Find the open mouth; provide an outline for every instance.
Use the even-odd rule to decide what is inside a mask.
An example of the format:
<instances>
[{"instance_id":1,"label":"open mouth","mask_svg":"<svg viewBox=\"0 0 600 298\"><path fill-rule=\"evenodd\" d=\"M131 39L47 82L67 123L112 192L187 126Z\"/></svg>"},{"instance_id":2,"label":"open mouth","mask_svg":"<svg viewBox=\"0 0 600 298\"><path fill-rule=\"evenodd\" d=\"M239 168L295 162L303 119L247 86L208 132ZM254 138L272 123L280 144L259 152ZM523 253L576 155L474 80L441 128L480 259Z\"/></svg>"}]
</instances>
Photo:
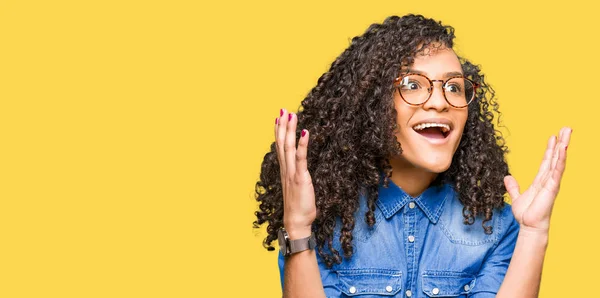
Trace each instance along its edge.
<instances>
[{"instance_id":1,"label":"open mouth","mask_svg":"<svg viewBox=\"0 0 600 298\"><path fill-rule=\"evenodd\" d=\"M448 124L438 123L422 123L414 126L413 129L414 131L427 138L436 139L444 139L450 134L451 130L450 126Z\"/></svg>"}]
</instances>

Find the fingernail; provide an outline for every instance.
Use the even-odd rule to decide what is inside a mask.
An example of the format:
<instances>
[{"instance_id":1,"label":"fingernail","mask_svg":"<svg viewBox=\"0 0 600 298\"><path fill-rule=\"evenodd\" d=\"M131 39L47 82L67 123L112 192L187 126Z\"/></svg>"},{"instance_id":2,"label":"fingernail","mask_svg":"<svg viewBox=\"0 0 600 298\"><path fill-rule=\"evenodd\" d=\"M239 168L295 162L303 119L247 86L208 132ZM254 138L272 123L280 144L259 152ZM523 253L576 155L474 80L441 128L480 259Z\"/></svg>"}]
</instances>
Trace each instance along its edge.
<instances>
[{"instance_id":1,"label":"fingernail","mask_svg":"<svg viewBox=\"0 0 600 298\"><path fill-rule=\"evenodd\" d=\"M278 119L280 118L276 118L275 120L275 124L278 124Z\"/></svg>"},{"instance_id":2,"label":"fingernail","mask_svg":"<svg viewBox=\"0 0 600 298\"><path fill-rule=\"evenodd\" d=\"M280 117L284 114L284 110L282 109L280 109Z\"/></svg>"},{"instance_id":3,"label":"fingernail","mask_svg":"<svg viewBox=\"0 0 600 298\"><path fill-rule=\"evenodd\" d=\"M565 152L568 148L568 145L566 146L565 147Z\"/></svg>"},{"instance_id":4,"label":"fingernail","mask_svg":"<svg viewBox=\"0 0 600 298\"><path fill-rule=\"evenodd\" d=\"M293 113L289 113L288 116L288 120L289 122L292 118Z\"/></svg>"},{"instance_id":5,"label":"fingernail","mask_svg":"<svg viewBox=\"0 0 600 298\"><path fill-rule=\"evenodd\" d=\"M306 131L304 128L301 133L301 136L304 137L306 133Z\"/></svg>"}]
</instances>

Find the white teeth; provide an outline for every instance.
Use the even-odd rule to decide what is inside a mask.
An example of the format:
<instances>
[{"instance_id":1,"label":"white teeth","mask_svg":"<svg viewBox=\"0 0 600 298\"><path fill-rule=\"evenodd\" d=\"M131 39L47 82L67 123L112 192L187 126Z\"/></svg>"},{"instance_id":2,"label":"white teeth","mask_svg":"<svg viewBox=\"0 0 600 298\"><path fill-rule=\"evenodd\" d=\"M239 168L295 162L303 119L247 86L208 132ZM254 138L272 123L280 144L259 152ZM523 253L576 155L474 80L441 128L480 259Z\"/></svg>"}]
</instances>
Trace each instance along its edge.
<instances>
[{"instance_id":1,"label":"white teeth","mask_svg":"<svg viewBox=\"0 0 600 298\"><path fill-rule=\"evenodd\" d=\"M449 125L440 123L422 123L413 127L414 130L419 131L417 130L422 130L426 128L433 127L440 127L444 133L448 132L450 129Z\"/></svg>"}]
</instances>

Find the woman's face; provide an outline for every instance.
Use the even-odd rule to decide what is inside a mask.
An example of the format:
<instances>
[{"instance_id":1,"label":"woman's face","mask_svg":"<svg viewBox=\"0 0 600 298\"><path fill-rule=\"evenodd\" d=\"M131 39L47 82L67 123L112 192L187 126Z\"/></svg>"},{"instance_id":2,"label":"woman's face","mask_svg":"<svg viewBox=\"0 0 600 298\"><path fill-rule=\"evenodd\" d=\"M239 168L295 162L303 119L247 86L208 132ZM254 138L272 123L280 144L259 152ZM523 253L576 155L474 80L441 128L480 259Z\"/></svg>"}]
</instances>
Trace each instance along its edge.
<instances>
[{"instance_id":1,"label":"woman's face","mask_svg":"<svg viewBox=\"0 0 600 298\"><path fill-rule=\"evenodd\" d=\"M442 89L442 82L434 82L431 96L428 101L419 106L413 106L406 103L400 95L396 88L394 92L394 102L398 117L397 118L398 129L396 132L396 136L401 145L403 152L397 159L405 166L410 166L434 173L441 173L449 168L454 154L460 142L468 114L468 108L454 108L445 100ZM433 80L445 80L449 77L464 73L457 56L452 49L441 47L436 49L431 48L427 54L415 56L414 64L409 67L409 72L422 74ZM403 68L402 73L407 71ZM448 132L444 131L449 128Z\"/></svg>"}]
</instances>

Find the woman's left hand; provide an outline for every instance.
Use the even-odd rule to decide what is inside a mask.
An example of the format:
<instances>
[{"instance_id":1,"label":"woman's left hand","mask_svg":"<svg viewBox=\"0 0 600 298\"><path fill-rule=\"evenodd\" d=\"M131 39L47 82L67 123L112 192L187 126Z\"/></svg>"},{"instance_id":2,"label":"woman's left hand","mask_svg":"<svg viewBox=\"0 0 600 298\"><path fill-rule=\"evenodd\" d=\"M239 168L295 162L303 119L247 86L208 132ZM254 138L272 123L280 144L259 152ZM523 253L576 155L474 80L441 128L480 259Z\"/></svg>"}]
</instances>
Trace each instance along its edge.
<instances>
[{"instance_id":1,"label":"woman's left hand","mask_svg":"<svg viewBox=\"0 0 600 298\"><path fill-rule=\"evenodd\" d=\"M516 180L510 175L504 178L505 186L512 200L512 210L515 217L522 229L527 229L535 232L548 233L551 215L555 200L559 191L561 181L566 165L566 151L571 137L572 129L564 127L560 130L558 140L555 135L549 139L546 151L538 173L530 187L522 193Z\"/></svg>"}]
</instances>

